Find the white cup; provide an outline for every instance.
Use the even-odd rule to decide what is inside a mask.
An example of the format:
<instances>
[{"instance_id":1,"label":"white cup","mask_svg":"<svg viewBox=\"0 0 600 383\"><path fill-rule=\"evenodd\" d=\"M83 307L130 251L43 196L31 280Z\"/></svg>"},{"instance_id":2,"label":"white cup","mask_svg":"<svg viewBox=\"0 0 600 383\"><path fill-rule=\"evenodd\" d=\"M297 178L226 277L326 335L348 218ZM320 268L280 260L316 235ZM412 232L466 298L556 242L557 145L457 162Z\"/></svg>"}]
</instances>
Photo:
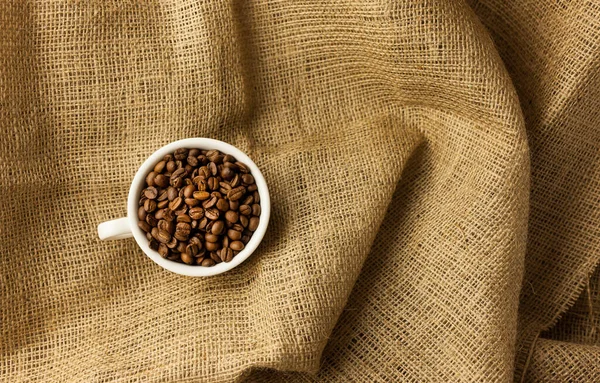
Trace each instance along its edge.
<instances>
[{"instance_id":1,"label":"white cup","mask_svg":"<svg viewBox=\"0 0 600 383\"><path fill-rule=\"evenodd\" d=\"M113 240L133 237L139 246L149 258L162 267L174 273L189 276L210 276L222 273L234 268L247 259L256 249L265 235L270 217L270 199L267 184L261 172L254 162L243 152L230 144L217 140L205 138L189 138L170 143L154 152L141 166L134 177L129 192L127 204L127 217L117 219L101 223L98 227L98 234L101 240ZM214 149L233 156L239 161L248 166L255 180L260 196L261 213L259 225L244 249L234 257L231 262L223 262L211 267L206 267L179 263L163 258L155 251L150 248L145 234L138 226L138 202L145 183L146 175L153 170L154 166L167 154L172 153L177 149L182 147L190 149L194 148L209 150Z\"/></svg>"}]
</instances>

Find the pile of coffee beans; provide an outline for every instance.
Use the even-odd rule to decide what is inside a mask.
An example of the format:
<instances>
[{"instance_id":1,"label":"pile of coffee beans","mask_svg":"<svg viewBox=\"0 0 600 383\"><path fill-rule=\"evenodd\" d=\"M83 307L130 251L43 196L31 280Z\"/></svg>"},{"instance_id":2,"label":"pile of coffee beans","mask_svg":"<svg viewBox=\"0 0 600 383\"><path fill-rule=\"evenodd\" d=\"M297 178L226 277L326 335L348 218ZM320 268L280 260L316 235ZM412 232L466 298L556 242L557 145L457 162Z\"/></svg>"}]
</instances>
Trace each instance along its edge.
<instances>
[{"instance_id":1,"label":"pile of coffee beans","mask_svg":"<svg viewBox=\"0 0 600 383\"><path fill-rule=\"evenodd\" d=\"M216 150L206 150L181 148L165 156L146 177L145 186L140 196L138 214L138 225L146 234L150 248L157 251L162 257L176 262L209 267L221 262L230 262L246 245L259 224L261 211L260 198L255 181L247 165L238 161L232 156Z\"/></svg>"}]
</instances>

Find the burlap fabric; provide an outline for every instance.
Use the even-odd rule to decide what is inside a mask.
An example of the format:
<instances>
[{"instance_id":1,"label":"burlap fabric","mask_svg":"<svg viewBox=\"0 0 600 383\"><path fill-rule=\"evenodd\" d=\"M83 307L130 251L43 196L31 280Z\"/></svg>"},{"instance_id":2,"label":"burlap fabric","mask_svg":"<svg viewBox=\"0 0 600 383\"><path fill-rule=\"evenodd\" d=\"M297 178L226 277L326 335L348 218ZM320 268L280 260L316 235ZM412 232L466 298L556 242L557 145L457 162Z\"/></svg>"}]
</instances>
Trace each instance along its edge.
<instances>
[{"instance_id":1,"label":"burlap fabric","mask_svg":"<svg viewBox=\"0 0 600 383\"><path fill-rule=\"evenodd\" d=\"M401 382L599 381L600 377L600 276L592 274L600 256L600 6L596 1L320 1L165 1L90 2L54 1L0 2L0 185L3 204L0 210L0 380L7 382L223 382L232 381ZM258 251L240 267L224 275L202 279L177 276L155 266L131 240L99 242L95 225L124 214L128 186L138 166L153 150L171 141L197 135L225 140L247 152L263 170L272 193L273 211L269 231Z\"/></svg>"}]
</instances>

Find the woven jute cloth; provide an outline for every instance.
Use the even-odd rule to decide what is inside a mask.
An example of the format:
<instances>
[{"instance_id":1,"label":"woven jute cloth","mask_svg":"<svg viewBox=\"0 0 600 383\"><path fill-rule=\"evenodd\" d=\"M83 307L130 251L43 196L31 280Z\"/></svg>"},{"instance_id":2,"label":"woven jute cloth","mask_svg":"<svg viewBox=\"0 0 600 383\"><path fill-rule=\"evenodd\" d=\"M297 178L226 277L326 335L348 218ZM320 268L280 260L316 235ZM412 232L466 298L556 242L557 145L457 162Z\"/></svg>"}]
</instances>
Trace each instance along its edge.
<instances>
[{"instance_id":1,"label":"woven jute cloth","mask_svg":"<svg viewBox=\"0 0 600 383\"><path fill-rule=\"evenodd\" d=\"M0 382L600 382L600 274L594 271L600 259L600 3L592 0L296 1L131 1L4 1L0 7ZM249 154L263 171L271 193L272 212L269 230L257 251L237 269L211 278L182 277L159 268L130 240L101 242L95 229L98 223L125 215L127 194L135 171L154 150L170 142L187 137L209 137L229 142Z\"/></svg>"}]
</instances>

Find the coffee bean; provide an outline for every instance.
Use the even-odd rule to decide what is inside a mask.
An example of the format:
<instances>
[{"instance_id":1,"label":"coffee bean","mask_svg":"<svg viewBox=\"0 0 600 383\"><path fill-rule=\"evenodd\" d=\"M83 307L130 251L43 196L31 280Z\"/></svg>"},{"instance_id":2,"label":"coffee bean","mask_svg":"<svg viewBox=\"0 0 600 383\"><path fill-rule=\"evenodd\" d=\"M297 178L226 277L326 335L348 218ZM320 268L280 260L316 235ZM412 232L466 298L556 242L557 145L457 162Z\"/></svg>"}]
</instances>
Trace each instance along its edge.
<instances>
[{"instance_id":1,"label":"coffee bean","mask_svg":"<svg viewBox=\"0 0 600 383\"><path fill-rule=\"evenodd\" d=\"M157 208L157 204L156 201L148 199L144 203L144 209L145 209L147 213L153 212Z\"/></svg>"},{"instance_id":2,"label":"coffee bean","mask_svg":"<svg viewBox=\"0 0 600 383\"><path fill-rule=\"evenodd\" d=\"M157 208L159 209L163 209L168 206L169 202L168 200L163 200L165 201L161 201L157 203Z\"/></svg>"},{"instance_id":3,"label":"coffee bean","mask_svg":"<svg viewBox=\"0 0 600 383\"><path fill-rule=\"evenodd\" d=\"M163 202L161 201L167 201L168 199L168 193L166 189L162 189L158 194L157 199L157 201Z\"/></svg>"},{"instance_id":4,"label":"coffee bean","mask_svg":"<svg viewBox=\"0 0 600 383\"><path fill-rule=\"evenodd\" d=\"M198 191L193 193L193 198L202 201L206 200L210 198L210 193L206 191Z\"/></svg>"},{"instance_id":5,"label":"coffee bean","mask_svg":"<svg viewBox=\"0 0 600 383\"><path fill-rule=\"evenodd\" d=\"M217 174L217 166L214 162L210 162L207 166L207 167L210 172L212 176L216 176Z\"/></svg>"},{"instance_id":6,"label":"coffee bean","mask_svg":"<svg viewBox=\"0 0 600 383\"><path fill-rule=\"evenodd\" d=\"M188 156L187 159L187 163L192 167L197 167L199 163L198 159L197 158L192 156Z\"/></svg>"},{"instance_id":7,"label":"coffee bean","mask_svg":"<svg viewBox=\"0 0 600 383\"><path fill-rule=\"evenodd\" d=\"M186 214L188 211L188 206L184 204L182 204L182 206L178 209L174 211L174 213L177 217L179 215Z\"/></svg>"},{"instance_id":8,"label":"coffee bean","mask_svg":"<svg viewBox=\"0 0 600 383\"><path fill-rule=\"evenodd\" d=\"M165 208L164 211L162 219L169 221L173 221L175 218L175 213L171 210L169 208Z\"/></svg>"},{"instance_id":9,"label":"coffee bean","mask_svg":"<svg viewBox=\"0 0 600 383\"><path fill-rule=\"evenodd\" d=\"M166 166L166 162L167 163L164 159L156 164L154 168L154 172L158 173L162 173Z\"/></svg>"},{"instance_id":10,"label":"coffee bean","mask_svg":"<svg viewBox=\"0 0 600 383\"><path fill-rule=\"evenodd\" d=\"M241 251L245 246L243 245L245 244L240 241L233 241L230 243L230 247L232 250Z\"/></svg>"},{"instance_id":11,"label":"coffee bean","mask_svg":"<svg viewBox=\"0 0 600 383\"><path fill-rule=\"evenodd\" d=\"M169 178L162 174L159 174L155 177L154 182L158 187L165 188L169 185Z\"/></svg>"},{"instance_id":12,"label":"coffee bean","mask_svg":"<svg viewBox=\"0 0 600 383\"><path fill-rule=\"evenodd\" d=\"M236 201L242 198L246 192L246 188L242 186L238 186L227 193L227 198L231 201Z\"/></svg>"},{"instance_id":13,"label":"coffee bean","mask_svg":"<svg viewBox=\"0 0 600 383\"><path fill-rule=\"evenodd\" d=\"M188 149L184 148L179 148L175 150L174 155L175 159L178 160L182 160L187 158L188 156Z\"/></svg>"},{"instance_id":14,"label":"coffee bean","mask_svg":"<svg viewBox=\"0 0 600 383\"><path fill-rule=\"evenodd\" d=\"M240 224L245 228L248 226L249 222L249 220L247 216L243 216L243 215L239 217Z\"/></svg>"},{"instance_id":15,"label":"coffee bean","mask_svg":"<svg viewBox=\"0 0 600 383\"><path fill-rule=\"evenodd\" d=\"M158 222L158 220L152 214L148 214L146 217L146 221L150 226L155 227L157 226Z\"/></svg>"},{"instance_id":16,"label":"coffee bean","mask_svg":"<svg viewBox=\"0 0 600 383\"><path fill-rule=\"evenodd\" d=\"M157 174L156 172L152 171L147 175L145 180L147 185L150 186L154 186L155 184L155 182L154 181Z\"/></svg>"},{"instance_id":17,"label":"coffee bean","mask_svg":"<svg viewBox=\"0 0 600 383\"><path fill-rule=\"evenodd\" d=\"M198 230L203 231L204 231L209 221L206 217L203 217L203 218L199 220L198 225Z\"/></svg>"},{"instance_id":18,"label":"coffee bean","mask_svg":"<svg viewBox=\"0 0 600 383\"><path fill-rule=\"evenodd\" d=\"M189 214L190 218L196 220L201 219L204 215L204 209L200 207L194 207L189 210Z\"/></svg>"},{"instance_id":19,"label":"coffee bean","mask_svg":"<svg viewBox=\"0 0 600 383\"><path fill-rule=\"evenodd\" d=\"M255 216L254 216L250 218L248 226L247 225L249 231L254 232L258 228L260 220L259 217Z\"/></svg>"},{"instance_id":20,"label":"coffee bean","mask_svg":"<svg viewBox=\"0 0 600 383\"><path fill-rule=\"evenodd\" d=\"M138 224L139 228L143 230L145 232L150 232L152 228L147 222L143 221L139 221Z\"/></svg>"},{"instance_id":21,"label":"coffee bean","mask_svg":"<svg viewBox=\"0 0 600 383\"><path fill-rule=\"evenodd\" d=\"M214 208L208 208L210 209L206 209L204 213L205 217L211 220L217 220L219 217L219 213L218 209Z\"/></svg>"},{"instance_id":22,"label":"coffee bean","mask_svg":"<svg viewBox=\"0 0 600 383\"><path fill-rule=\"evenodd\" d=\"M215 265L215 262L210 258L206 258L201 262L201 266L206 267L211 267Z\"/></svg>"},{"instance_id":23,"label":"coffee bean","mask_svg":"<svg viewBox=\"0 0 600 383\"><path fill-rule=\"evenodd\" d=\"M170 241L166 244L167 247L171 249L175 249L178 245L179 243L175 237L172 237Z\"/></svg>"},{"instance_id":24,"label":"coffee bean","mask_svg":"<svg viewBox=\"0 0 600 383\"><path fill-rule=\"evenodd\" d=\"M228 167L224 167L221 171L221 177L224 179L229 181L230 180L235 176L235 171Z\"/></svg>"},{"instance_id":25,"label":"coffee bean","mask_svg":"<svg viewBox=\"0 0 600 383\"><path fill-rule=\"evenodd\" d=\"M169 253L169 249L166 244L162 243L160 243L158 247L158 252L161 257L166 258L167 258L170 252Z\"/></svg>"},{"instance_id":26,"label":"coffee bean","mask_svg":"<svg viewBox=\"0 0 600 383\"><path fill-rule=\"evenodd\" d=\"M181 253L181 259L184 263L188 264L192 264L195 263L195 258L192 256L184 252L185 253Z\"/></svg>"},{"instance_id":27,"label":"coffee bean","mask_svg":"<svg viewBox=\"0 0 600 383\"><path fill-rule=\"evenodd\" d=\"M225 248L229 247L230 243L230 239L226 236L224 236L221 242L222 247Z\"/></svg>"},{"instance_id":28,"label":"coffee bean","mask_svg":"<svg viewBox=\"0 0 600 383\"><path fill-rule=\"evenodd\" d=\"M205 249L208 251L215 251L219 249L220 245L219 243L215 242L205 242Z\"/></svg>"},{"instance_id":29,"label":"coffee bean","mask_svg":"<svg viewBox=\"0 0 600 383\"><path fill-rule=\"evenodd\" d=\"M252 207L252 215L257 216L257 217L261 215L261 206L258 204L253 204Z\"/></svg>"},{"instance_id":30,"label":"coffee bean","mask_svg":"<svg viewBox=\"0 0 600 383\"><path fill-rule=\"evenodd\" d=\"M230 201L229 204L230 210L238 211L240 205L239 201Z\"/></svg>"},{"instance_id":31,"label":"coffee bean","mask_svg":"<svg viewBox=\"0 0 600 383\"><path fill-rule=\"evenodd\" d=\"M255 181L253 176L250 174L244 174L241 176L243 184L249 185L254 184Z\"/></svg>"},{"instance_id":32,"label":"coffee bean","mask_svg":"<svg viewBox=\"0 0 600 383\"><path fill-rule=\"evenodd\" d=\"M223 159L224 163L228 163L226 162L232 163L236 161L234 157L232 155L226 154Z\"/></svg>"},{"instance_id":33,"label":"coffee bean","mask_svg":"<svg viewBox=\"0 0 600 383\"><path fill-rule=\"evenodd\" d=\"M215 206L218 200L218 198L214 196L210 197L212 198L206 200L202 203L202 207L205 209L211 208L211 207Z\"/></svg>"},{"instance_id":34,"label":"coffee bean","mask_svg":"<svg viewBox=\"0 0 600 383\"><path fill-rule=\"evenodd\" d=\"M153 238L151 237L149 240L149 245L150 249L155 250L155 251L158 250L159 245L157 241Z\"/></svg>"},{"instance_id":35,"label":"coffee bean","mask_svg":"<svg viewBox=\"0 0 600 383\"><path fill-rule=\"evenodd\" d=\"M212 243L218 242L220 236L212 234L207 232L205 235L205 238L206 242L214 242Z\"/></svg>"},{"instance_id":36,"label":"coffee bean","mask_svg":"<svg viewBox=\"0 0 600 383\"><path fill-rule=\"evenodd\" d=\"M256 184L251 184L253 185L248 186L247 191L249 192L253 192L257 190L258 188Z\"/></svg>"},{"instance_id":37,"label":"coffee bean","mask_svg":"<svg viewBox=\"0 0 600 383\"><path fill-rule=\"evenodd\" d=\"M247 216L252 214L252 210L251 206L244 204L239 207L239 213L243 215Z\"/></svg>"},{"instance_id":38,"label":"coffee bean","mask_svg":"<svg viewBox=\"0 0 600 383\"><path fill-rule=\"evenodd\" d=\"M241 178L237 173L231 180L229 183L233 189L234 188L240 186L241 182Z\"/></svg>"},{"instance_id":39,"label":"coffee bean","mask_svg":"<svg viewBox=\"0 0 600 383\"><path fill-rule=\"evenodd\" d=\"M249 235L243 235L241 240L242 242L242 243L246 245L250 240L251 236Z\"/></svg>"},{"instance_id":40,"label":"coffee bean","mask_svg":"<svg viewBox=\"0 0 600 383\"><path fill-rule=\"evenodd\" d=\"M179 242L176 248L176 250L180 253L184 253L186 249L186 243L182 241L183 242Z\"/></svg>"},{"instance_id":41,"label":"coffee bean","mask_svg":"<svg viewBox=\"0 0 600 383\"><path fill-rule=\"evenodd\" d=\"M221 235L225 227L223 221L213 221L214 223L211 228L211 232L216 235Z\"/></svg>"},{"instance_id":42,"label":"coffee bean","mask_svg":"<svg viewBox=\"0 0 600 383\"><path fill-rule=\"evenodd\" d=\"M186 247L186 254L191 255L189 256L195 257L199 250L198 246L193 244L191 244Z\"/></svg>"},{"instance_id":43,"label":"coffee bean","mask_svg":"<svg viewBox=\"0 0 600 383\"><path fill-rule=\"evenodd\" d=\"M167 197L169 201L173 201L174 199L178 197L178 190L175 188L171 186L167 189Z\"/></svg>"},{"instance_id":44,"label":"coffee bean","mask_svg":"<svg viewBox=\"0 0 600 383\"><path fill-rule=\"evenodd\" d=\"M164 230L160 229L159 228L157 236L157 240L161 243L168 243L171 239L172 237L170 233Z\"/></svg>"},{"instance_id":45,"label":"coffee bean","mask_svg":"<svg viewBox=\"0 0 600 383\"><path fill-rule=\"evenodd\" d=\"M225 219L230 222L232 223L236 223L238 220L239 216L237 212L230 210L225 213Z\"/></svg>"},{"instance_id":46,"label":"coffee bean","mask_svg":"<svg viewBox=\"0 0 600 383\"><path fill-rule=\"evenodd\" d=\"M236 164L241 174L242 173L250 173L250 170L248 166L241 162L237 162L234 164Z\"/></svg>"},{"instance_id":47,"label":"coffee bean","mask_svg":"<svg viewBox=\"0 0 600 383\"><path fill-rule=\"evenodd\" d=\"M233 250L230 248L222 248L220 251L220 257L223 262L230 262L233 258Z\"/></svg>"},{"instance_id":48,"label":"coffee bean","mask_svg":"<svg viewBox=\"0 0 600 383\"><path fill-rule=\"evenodd\" d=\"M145 220L146 216L146 211L143 206L140 206L138 209L138 216L139 220Z\"/></svg>"},{"instance_id":49,"label":"coffee bean","mask_svg":"<svg viewBox=\"0 0 600 383\"><path fill-rule=\"evenodd\" d=\"M176 220L178 223L181 222L191 223L192 221L191 217L190 216L186 214L182 214L182 215L177 216Z\"/></svg>"},{"instance_id":50,"label":"coffee bean","mask_svg":"<svg viewBox=\"0 0 600 383\"><path fill-rule=\"evenodd\" d=\"M237 240L241 239L242 235L240 231L229 229L227 232L227 237L234 241Z\"/></svg>"},{"instance_id":51,"label":"coffee bean","mask_svg":"<svg viewBox=\"0 0 600 383\"><path fill-rule=\"evenodd\" d=\"M185 202L186 205L190 207L194 207L201 203L200 202L200 201L194 198L185 198L184 202Z\"/></svg>"},{"instance_id":52,"label":"coffee bean","mask_svg":"<svg viewBox=\"0 0 600 383\"><path fill-rule=\"evenodd\" d=\"M258 192L259 191L254 191L253 193L254 203L260 203L260 196Z\"/></svg>"},{"instance_id":53,"label":"coffee bean","mask_svg":"<svg viewBox=\"0 0 600 383\"><path fill-rule=\"evenodd\" d=\"M195 191L196 190L194 185L190 184L191 185L187 185L183 190L183 193L186 199L187 198L192 198L193 194Z\"/></svg>"},{"instance_id":54,"label":"coffee bean","mask_svg":"<svg viewBox=\"0 0 600 383\"><path fill-rule=\"evenodd\" d=\"M178 209L182 206L184 202L182 198L180 197L178 197L171 201L169 205L169 209L174 211Z\"/></svg>"},{"instance_id":55,"label":"coffee bean","mask_svg":"<svg viewBox=\"0 0 600 383\"><path fill-rule=\"evenodd\" d=\"M175 224L172 222L171 222L164 220L160 220L158 223L157 227L162 230L169 232L169 234L173 235L175 231Z\"/></svg>"},{"instance_id":56,"label":"coffee bean","mask_svg":"<svg viewBox=\"0 0 600 383\"><path fill-rule=\"evenodd\" d=\"M219 184L219 180L215 177L209 177L207 181L207 188L211 190L218 190L220 185Z\"/></svg>"},{"instance_id":57,"label":"coffee bean","mask_svg":"<svg viewBox=\"0 0 600 383\"><path fill-rule=\"evenodd\" d=\"M252 205L254 203L254 199L252 195L248 195L250 196L245 197L241 203L241 205Z\"/></svg>"},{"instance_id":58,"label":"coffee bean","mask_svg":"<svg viewBox=\"0 0 600 383\"><path fill-rule=\"evenodd\" d=\"M222 198L219 198L216 204L217 209L223 212L225 212L230 209L229 203L226 199Z\"/></svg>"},{"instance_id":59,"label":"coffee bean","mask_svg":"<svg viewBox=\"0 0 600 383\"><path fill-rule=\"evenodd\" d=\"M172 173L177 169L176 164L174 161L168 161L166 165L166 168L167 172Z\"/></svg>"},{"instance_id":60,"label":"coffee bean","mask_svg":"<svg viewBox=\"0 0 600 383\"><path fill-rule=\"evenodd\" d=\"M189 223L183 222L178 222L176 226L175 234L175 238L181 241L183 241L187 240L189 236L191 231L191 227Z\"/></svg>"},{"instance_id":61,"label":"coffee bean","mask_svg":"<svg viewBox=\"0 0 600 383\"><path fill-rule=\"evenodd\" d=\"M144 190L144 194L146 197L147 198L152 200L158 197L158 191L155 186L150 186Z\"/></svg>"}]
</instances>

